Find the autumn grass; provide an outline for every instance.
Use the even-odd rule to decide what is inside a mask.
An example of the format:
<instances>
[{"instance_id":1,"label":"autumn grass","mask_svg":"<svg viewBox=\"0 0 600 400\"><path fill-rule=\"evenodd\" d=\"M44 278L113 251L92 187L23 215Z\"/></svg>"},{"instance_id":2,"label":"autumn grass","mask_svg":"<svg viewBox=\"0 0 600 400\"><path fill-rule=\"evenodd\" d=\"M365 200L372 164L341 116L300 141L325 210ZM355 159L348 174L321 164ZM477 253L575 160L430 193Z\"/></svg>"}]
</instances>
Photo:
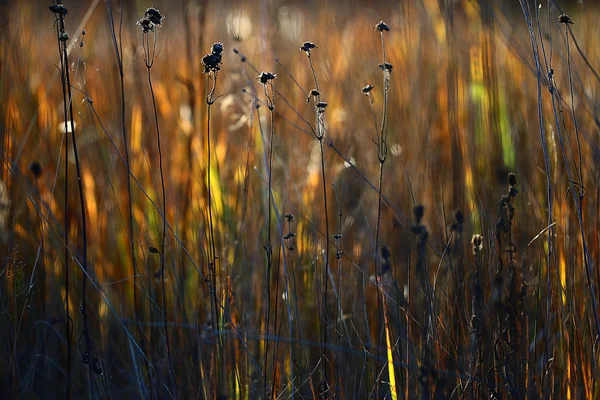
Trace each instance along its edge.
<instances>
[{"instance_id":1,"label":"autumn grass","mask_svg":"<svg viewBox=\"0 0 600 400\"><path fill-rule=\"evenodd\" d=\"M3 164L0 191L0 343L6 363L0 363L0 389L16 396L176 398L480 398L597 397L597 333L598 187L597 98L598 32L592 28L599 9L589 4L563 10L558 2L536 8L524 1L514 9L501 5L462 3L440 10L430 1L401 4L287 6L273 11L253 4L227 5L159 2L160 24L134 25L150 9L124 4L66 4L69 13L48 13L48 4L20 3L6 9L7 35L0 43L0 91ZM277 80L257 81L260 71L277 71Z\"/></svg>"}]
</instances>

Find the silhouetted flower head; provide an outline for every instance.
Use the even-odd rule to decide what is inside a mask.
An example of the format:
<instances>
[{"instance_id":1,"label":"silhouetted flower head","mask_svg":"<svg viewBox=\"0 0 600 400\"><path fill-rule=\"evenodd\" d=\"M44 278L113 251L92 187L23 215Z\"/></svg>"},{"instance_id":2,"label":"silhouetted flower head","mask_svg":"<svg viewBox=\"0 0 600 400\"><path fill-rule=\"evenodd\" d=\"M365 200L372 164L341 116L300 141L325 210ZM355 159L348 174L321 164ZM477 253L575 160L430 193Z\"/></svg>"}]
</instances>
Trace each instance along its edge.
<instances>
[{"instance_id":1,"label":"silhouetted flower head","mask_svg":"<svg viewBox=\"0 0 600 400\"><path fill-rule=\"evenodd\" d=\"M390 31L389 27L385 22L381 21L376 25L376 29L380 32L387 31L389 32Z\"/></svg>"},{"instance_id":2,"label":"silhouetted flower head","mask_svg":"<svg viewBox=\"0 0 600 400\"><path fill-rule=\"evenodd\" d=\"M369 84L365 86L361 89L362 91L362 92L366 94L370 92L374 87L372 84Z\"/></svg>"},{"instance_id":3,"label":"silhouetted flower head","mask_svg":"<svg viewBox=\"0 0 600 400\"><path fill-rule=\"evenodd\" d=\"M257 79L259 80L261 84L267 84L268 82L277 78L277 75L269 72L265 72L263 71L258 77Z\"/></svg>"},{"instance_id":4,"label":"silhouetted flower head","mask_svg":"<svg viewBox=\"0 0 600 400\"><path fill-rule=\"evenodd\" d=\"M320 96L320 92L318 90L314 89L312 89L310 93L313 96Z\"/></svg>"},{"instance_id":5,"label":"silhouetted flower head","mask_svg":"<svg viewBox=\"0 0 600 400\"><path fill-rule=\"evenodd\" d=\"M509 173L508 177L508 181L509 185L514 186L517 184L517 179L515 174L513 173Z\"/></svg>"},{"instance_id":6,"label":"silhouetted flower head","mask_svg":"<svg viewBox=\"0 0 600 400\"><path fill-rule=\"evenodd\" d=\"M144 15L144 18L146 18L155 25L161 25L164 18L164 17L160 12L160 11L152 7L151 7L146 10L146 11Z\"/></svg>"},{"instance_id":7,"label":"silhouetted flower head","mask_svg":"<svg viewBox=\"0 0 600 400\"><path fill-rule=\"evenodd\" d=\"M222 61L222 53L224 48L223 44L219 42L215 42L211 47L211 51L207 54L203 56L202 61L204 68L204 73L208 73L212 71L215 72L220 70L220 65Z\"/></svg>"},{"instance_id":8,"label":"silhouetted flower head","mask_svg":"<svg viewBox=\"0 0 600 400\"><path fill-rule=\"evenodd\" d=\"M309 41L306 41L300 48L300 50L305 52L309 55L312 49L317 48L317 45Z\"/></svg>"},{"instance_id":9,"label":"silhouetted flower head","mask_svg":"<svg viewBox=\"0 0 600 400\"><path fill-rule=\"evenodd\" d=\"M574 23L570 16L566 14L561 14L558 19L559 23L564 24L574 24Z\"/></svg>"},{"instance_id":10,"label":"silhouetted flower head","mask_svg":"<svg viewBox=\"0 0 600 400\"><path fill-rule=\"evenodd\" d=\"M66 16L68 13L68 11L66 7L62 4L51 4L53 5L49 6L49 10L54 13L62 16Z\"/></svg>"},{"instance_id":11,"label":"silhouetted flower head","mask_svg":"<svg viewBox=\"0 0 600 400\"><path fill-rule=\"evenodd\" d=\"M154 31L154 24L148 19L144 18L136 22L136 26L137 25L141 26L143 33L145 33L145 34L151 31Z\"/></svg>"},{"instance_id":12,"label":"silhouetted flower head","mask_svg":"<svg viewBox=\"0 0 600 400\"><path fill-rule=\"evenodd\" d=\"M43 171L42 167L39 162L35 161L29 165L29 169L35 179L37 179L41 177Z\"/></svg>"},{"instance_id":13,"label":"silhouetted flower head","mask_svg":"<svg viewBox=\"0 0 600 400\"><path fill-rule=\"evenodd\" d=\"M165 18L160 12L160 11L150 6L145 12L143 18L136 22L136 25L141 25L143 33L147 33L155 30L157 26L162 24L163 19Z\"/></svg>"},{"instance_id":14,"label":"silhouetted flower head","mask_svg":"<svg viewBox=\"0 0 600 400\"><path fill-rule=\"evenodd\" d=\"M220 42L216 42L212 45L211 49L211 53L216 54L220 54L223 52L224 48L223 44Z\"/></svg>"},{"instance_id":15,"label":"silhouetted flower head","mask_svg":"<svg viewBox=\"0 0 600 400\"><path fill-rule=\"evenodd\" d=\"M316 104L317 108L324 109L329 105L325 102L319 102Z\"/></svg>"},{"instance_id":16,"label":"silhouetted flower head","mask_svg":"<svg viewBox=\"0 0 600 400\"><path fill-rule=\"evenodd\" d=\"M295 217L293 214L286 214L285 217L288 222L293 222Z\"/></svg>"}]
</instances>

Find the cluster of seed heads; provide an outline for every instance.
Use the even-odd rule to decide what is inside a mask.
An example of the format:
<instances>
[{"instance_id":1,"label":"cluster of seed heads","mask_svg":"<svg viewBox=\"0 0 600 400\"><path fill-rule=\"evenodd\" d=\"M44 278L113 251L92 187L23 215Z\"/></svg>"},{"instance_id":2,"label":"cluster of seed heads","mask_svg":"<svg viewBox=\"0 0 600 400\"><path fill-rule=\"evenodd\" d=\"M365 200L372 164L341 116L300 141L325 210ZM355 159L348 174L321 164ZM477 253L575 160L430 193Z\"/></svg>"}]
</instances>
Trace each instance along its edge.
<instances>
[{"instance_id":1,"label":"cluster of seed heads","mask_svg":"<svg viewBox=\"0 0 600 400\"><path fill-rule=\"evenodd\" d=\"M224 48L223 44L219 42L215 42L211 47L210 52L203 56L202 61L204 68L204 73L215 72L220 71L220 66L222 62L222 55Z\"/></svg>"},{"instance_id":2,"label":"cluster of seed heads","mask_svg":"<svg viewBox=\"0 0 600 400\"><path fill-rule=\"evenodd\" d=\"M165 17L161 14L159 10L151 7L145 11L143 18L139 20L136 24L141 26L143 33L147 34L149 32L153 32L161 25L163 20Z\"/></svg>"}]
</instances>

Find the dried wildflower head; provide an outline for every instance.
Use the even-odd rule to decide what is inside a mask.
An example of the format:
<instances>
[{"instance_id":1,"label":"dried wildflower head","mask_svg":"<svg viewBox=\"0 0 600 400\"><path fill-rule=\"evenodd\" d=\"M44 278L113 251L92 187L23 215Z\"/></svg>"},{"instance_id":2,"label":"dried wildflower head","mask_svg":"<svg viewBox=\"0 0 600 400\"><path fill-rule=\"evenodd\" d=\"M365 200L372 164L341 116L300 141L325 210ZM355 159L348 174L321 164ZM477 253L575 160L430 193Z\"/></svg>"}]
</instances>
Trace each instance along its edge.
<instances>
[{"instance_id":1,"label":"dried wildflower head","mask_svg":"<svg viewBox=\"0 0 600 400\"><path fill-rule=\"evenodd\" d=\"M320 96L321 93L317 90L316 89L312 89L310 93L310 95L315 96Z\"/></svg>"},{"instance_id":2,"label":"dried wildflower head","mask_svg":"<svg viewBox=\"0 0 600 400\"><path fill-rule=\"evenodd\" d=\"M211 47L211 49L209 53L203 56L202 61L204 68L204 73L215 72L220 70L220 65L222 61L222 53L224 48L223 44L219 42L215 42Z\"/></svg>"},{"instance_id":3,"label":"dried wildflower head","mask_svg":"<svg viewBox=\"0 0 600 400\"><path fill-rule=\"evenodd\" d=\"M259 80L261 84L266 84L270 81L271 81L277 78L277 75L269 72L265 72L263 71L257 78L257 80Z\"/></svg>"},{"instance_id":4,"label":"dried wildflower head","mask_svg":"<svg viewBox=\"0 0 600 400\"><path fill-rule=\"evenodd\" d=\"M300 50L305 52L310 55L311 50L318 47L317 46L317 45L309 41L306 41L300 48Z\"/></svg>"},{"instance_id":5,"label":"dried wildflower head","mask_svg":"<svg viewBox=\"0 0 600 400\"><path fill-rule=\"evenodd\" d=\"M144 14L144 18L147 18L152 24L157 25L161 25L162 21L165 17L161 14L159 10L152 7L149 7Z\"/></svg>"},{"instance_id":6,"label":"dried wildflower head","mask_svg":"<svg viewBox=\"0 0 600 400\"><path fill-rule=\"evenodd\" d=\"M293 238L297 235L295 234L296 233L291 232L287 233L284 237L283 235L283 239L288 240Z\"/></svg>"},{"instance_id":7,"label":"dried wildflower head","mask_svg":"<svg viewBox=\"0 0 600 400\"><path fill-rule=\"evenodd\" d=\"M290 213L291 214L286 214L285 217L288 223L289 221L290 223L294 221L295 216L294 215Z\"/></svg>"},{"instance_id":8,"label":"dried wildflower head","mask_svg":"<svg viewBox=\"0 0 600 400\"><path fill-rule=\"evenodd\" d=\"M384 71L391 72L393 68L393 65L391 63L385 62L385 64L380 64L378 65L381 70Z\"/></svg>"},{"instance_id":9,"label":"dried wildflower head","mask_svg":"<svg viewBox=\"0 0 600 400\"><path fill-rule=\"evenodd\" d=\"M40 178L43 172L42 166L41 166L39 162L35 161L29 165L29 169L32 174L36 180L37 179Z\"/></svg>"},{"instance_id":10,"label":"dried wildflower head","mask_svg":"<svg viewBox=\"0 0 600 400\"><path fill-rule=\"evenodd\" d=\"M220 42L215 42L211 47L211 53L214 54L220 54L223 52L224 48L223 44Z\"/></svg>"},{"instance_id":11,"label":"dried wildflower head","mask_svg":"<svg viewBox=\"0 0 600 400\"><path fill-rule=\"evenodd\" d=\"M143 33L146 34L151 31L155 31L158 26L162 24L163 19L165 18L160 12L160 11L150 6L145 12L143 18L137 21L135 24L141 26Z\"/></svg>"},{"instance_id":12,"label":"dried wildflower head","mask_svg":"<svg viewBox=\"0 0 600 400\"><path fill-rule=\"evenodd\" d=\"M334 234L331 236L336 240L338 240L342 238L342 234L338 233Z\"/></svg>"},{"instance_id":13,"label":"dried wildflower head","mask_svg":"<svg viewBox=\"0 0 600 400\"><path fill-rule=\"evenodd\" d=\"M475 255L483 250L483 239L482 235L476 234L475 233L472 237L471 242L473 250L473 254Z\"/></svg>"},{"instance_id":14,"label":"dried wildflower head","mask_svg":"<svg viewBox=\"0 0 600 400\"><path fill-rule=\"evenodd\" d=\"M389 27L385 22L381 21L376 25L376 29L380 32L387 31L389 32L390 31Z\"/></svg>"},{"instance_id":15,"label":"dried wildflower head","mask_svg":"<svg viewBox=\"0 0 600 400\"><path fill-rule=\"evenodd\" d=\"M62 4L52 4L52 5L48 7L51 12L64 17L65 16L68 14L68 11L66 7Z\"/></svg>"},{"instance_id":16,"label":"dried wildflower head","mask_svg":"<svg viewBox=\"0 0 600 400\"><path fill-rule=\"evenodd\" d=\"M508 181L509 185L514 186L518 183L517 182L516 175L513 173L509 173L508 177Z\"/></svg>"},{"instance_id":17,"label":"dried wildflower head","mask_svg":"<svg viewBox=\"0 0 600 400\"><path fill-rule=\"evenodd\" d=\"M154 31L155 27L153 23L148 19L144 18L136 22L136 26L137 25L141 26L143 33L146 34L151 31Z\"/></svg>"},{"instance_id":18,"label":"dried wildflower head","mask_svg":"<svg viewBox=\"0 0 600 400\"><path fill-rule=\"evenodd\" d=\"M558 21L559 23L564 24L574 24L573 20L572 19L569 15L565 14L563 14L559 16Z\"/></svg>"},{"instance_id":19,"label":"dried wildflower head","mask_svg":"<svg viewBox=\"0 0 600 400\"><path fill-rule=\"evenodd\" d=\"M326 102L319 102L316 104L317 108L324 110L328 105Z\"/></svg>"},{"instance_id":20,"label":"dried wildflower head","mask_svg":"<svg viewBox=\"0 0 600 400\"><path fill-rule=\"evenodd\" d=\"M371 92L371 90L375 87L371 84L369 84L365 86L361 89L363 93L367 94L367 93Z\"/></svg>"}]
</instances>

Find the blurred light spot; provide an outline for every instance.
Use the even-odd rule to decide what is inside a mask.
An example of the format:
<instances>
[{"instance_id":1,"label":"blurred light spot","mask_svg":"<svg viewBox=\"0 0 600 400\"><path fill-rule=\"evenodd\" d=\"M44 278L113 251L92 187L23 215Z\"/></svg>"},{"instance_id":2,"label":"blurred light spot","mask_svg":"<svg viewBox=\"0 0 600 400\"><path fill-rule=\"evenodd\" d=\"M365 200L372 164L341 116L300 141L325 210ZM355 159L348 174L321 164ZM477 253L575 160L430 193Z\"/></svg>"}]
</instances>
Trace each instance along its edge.
<instances>
[{"instance_id":1,"label":"blurred light spot","mask_svg":"<svg viewBox=\"0 0 600 400\"><path fill-rule=\"evenodd\" d=\"M401 155L403 150L401 146L397 143L393 143L390 149L392 155L396 157L400 156Z\"/></svg>"},{"instance_id":2,"label":"blurred light spot","mask_svg":"<svg viewBox=\"0 0 600 400\"><path fill-rule=\"evenodd\" d=\"M294 6L281 6L278 11L278 17L280 28L280 32L284 39L294 42L300 41L300 38L304 29L304 17L302 12Z\"/></svg>"},{"instance_id":3,"label":"blurred light spot","mask_svg":"<svg viewBox=\"0 0 600 400\"><path fill-rule=\"evenodd\" d=\"M236 40L242 41L248 38L252 33L252 28L253 28L251 20L249 16L245 11L240 9L230 11L226 19L226 24L228 33Z\"/></svg>"},{"instance_id":4,"label":"blurred light spot","mask_svg":"<svg viewBox=\"0 0 600 400\"><path fill-rule=\"evenodd\" d=\"M58 126L58 131L63 134L66 133L70 133L72 132L72 128L75 129L76 129L77 125L76 122L72 121L63 121Z\"/></svg>"}]
</instances>

